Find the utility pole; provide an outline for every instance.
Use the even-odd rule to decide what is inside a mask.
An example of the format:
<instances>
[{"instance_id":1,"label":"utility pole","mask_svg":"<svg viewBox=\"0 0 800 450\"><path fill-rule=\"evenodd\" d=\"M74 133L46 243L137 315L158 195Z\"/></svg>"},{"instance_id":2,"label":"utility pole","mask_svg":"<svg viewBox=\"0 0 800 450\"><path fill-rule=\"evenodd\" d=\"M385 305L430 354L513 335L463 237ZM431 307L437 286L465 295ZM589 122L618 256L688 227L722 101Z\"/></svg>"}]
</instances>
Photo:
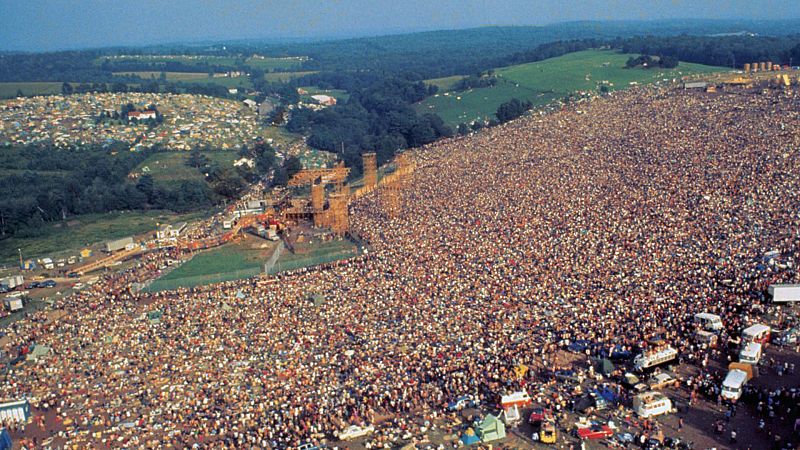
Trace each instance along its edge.
<instances>
[{"instance_id":1,"label":"utility pole","mask_svg":"<svg viewBox=\"0 0 800 450\"><path fill-rule=\"evenodd\" d=\"M20 263L20 269L23 269L23 261L22 257L21 248L18 248Z\"/></svg>"}]
</instances>

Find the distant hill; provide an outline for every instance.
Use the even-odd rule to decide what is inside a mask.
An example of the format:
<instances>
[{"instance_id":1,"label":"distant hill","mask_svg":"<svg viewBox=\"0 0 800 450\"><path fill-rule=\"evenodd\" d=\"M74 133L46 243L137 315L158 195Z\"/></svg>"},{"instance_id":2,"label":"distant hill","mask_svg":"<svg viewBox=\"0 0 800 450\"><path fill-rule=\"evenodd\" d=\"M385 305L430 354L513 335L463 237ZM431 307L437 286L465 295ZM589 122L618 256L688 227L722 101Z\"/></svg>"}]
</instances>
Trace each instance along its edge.
<instances>
[{"instance_id":1,"label":"distant hill","mask_svg":"<svg viewBox=\"0 0 800 450\"><path fill-rule=\"evenodd\" d=\"M504 67L495 69L496 86L470 89L460 92L452 90L459 81L459 77L426 80L426 83L439 86L442 92L415 105L416 110L420 113L430 112L435 113L452 126L462 123L468 123L479 118L488 119L493 118L498 105L513 98L530 101L536 105L543 105L577 91L588 91L597 92L603 85L609 90L624 89L634 84L643 84L676 79L684 76L719 71L726 71L731 69L681 62L676 69L645 69L639 68L625 69L625 64L630 55L608 50L587 50L532 63Z\"/></svg>"},{"instance_id":2,"label":"distant hill","mask_svg":"<svg viewBox=\"0 0 800 450\"><path fill-rule=\"evenodd\" d=\"M668 36L684 34L700 35L752 33L758 35L780 36L800 33L800 20L772 21L742 20L703 20L686 19L655 21L586 21L561 23L544 26L496 26L456 30L447 30L284 45L259 45L254 43L228 47L244 53L257 49L269 55L307 55L311 58L302 69L332 71L365 70L404 72L417 79L472 73L489 68L512 64L509 59L513 54L526 51L545 43L563 40L586 39L608 40L636 36Z\"/></svg>"}]
</instances>

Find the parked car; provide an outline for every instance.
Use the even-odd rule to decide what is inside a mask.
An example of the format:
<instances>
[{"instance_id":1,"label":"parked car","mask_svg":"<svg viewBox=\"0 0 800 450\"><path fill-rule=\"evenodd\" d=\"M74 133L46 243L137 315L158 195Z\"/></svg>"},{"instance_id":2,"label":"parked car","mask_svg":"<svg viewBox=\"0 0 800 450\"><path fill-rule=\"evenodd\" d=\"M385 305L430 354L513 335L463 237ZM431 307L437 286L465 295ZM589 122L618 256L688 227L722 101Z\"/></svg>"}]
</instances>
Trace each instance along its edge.
<instances>
[{"instance_id":1,"label":"parked car","mask_svg":"<svg viewBox=\"0 0 800 450\"><path fill-rule=\"evenodd\" d=\"M614 434L610 427L606 425L602 424L592 424L591 426L583 428L578 428L577 433L579 438L583 440L590 439L601 439L610 437Z\"/></svg>"},{"instance_id":2,"label":"parked car","mask_svg":"<svg viewBox=\"0 0 800 450\"><path fill-rule=\"evenodd\" d=\"M646 384L642 383L638 376L630 372L624 374L621 381L621 385L625 388L631 391L638 393L644 392L648 390L648 386Z\"/></svg>"},{"instance_id":3,"label":"parked car","mask_svg":"<svg viewBox=\"0 0 800 450\"><path fill-rule=\"evenodd\" d=\"M476 399L475 399L470 395L465 395L457 398L448 404L448 410L452 411L456 411L461 410L465 408L474 408L478 406L480 402Z\"/></svg>"},{"instance_id":4,"label":"parked car","mask_svg":"<svg viewBox=\"0 0 800 450\"><path fill-rule=\"evenodd\" d=\"M679 383L677 379L668 373L664 372L653 375L648 382L650 389L655 390L662 389L666 387L676 387Z\"/></svg>"},{"instance_id":5,"label":"parked car","mask_svg":"<svg viewBox=\"0 0 800 450\"><path fill-rule=\"evenodd\" d=\"M781 346L788 346L795 345L800 337L800 326L798 326L793 328L785 330L777 331L772 335L772 339L774 344Z\"/></svg>"},{"instance_id":6,"label":"parked car","mask_svg":"<svg viewBox=\"0 0 800 450\"><path fill-rule=\"evenodd\" d=\"M534 407L534 408L529 417L529 423L535 425L539 424L546 420L551 419L554 417L551 409L545 408L540 406Z\"/></svg>"},{"instance_id":7,"label":"parked car","mask_svg":"<svg viewBox=\"0 0 800 450\"><path fill-rule=\"evenodd\" d=\"M351 425L340 432L338 438L343 441L354 439L365 436L373 432L374 432L374 426L370 425L370 426L363 427L356 425Z\"/></svg>"},{"instance_id":8,"label":"parked car","mask_svg":"<svg viewBox=\"0 0 800 450\"><path fill-rule=\"evenodd\" d=\"M53 280L44 280L46 281L39 282L39 287L44 288L51 288L56 287L57 283Z\"/></svg>"}]
</instances>

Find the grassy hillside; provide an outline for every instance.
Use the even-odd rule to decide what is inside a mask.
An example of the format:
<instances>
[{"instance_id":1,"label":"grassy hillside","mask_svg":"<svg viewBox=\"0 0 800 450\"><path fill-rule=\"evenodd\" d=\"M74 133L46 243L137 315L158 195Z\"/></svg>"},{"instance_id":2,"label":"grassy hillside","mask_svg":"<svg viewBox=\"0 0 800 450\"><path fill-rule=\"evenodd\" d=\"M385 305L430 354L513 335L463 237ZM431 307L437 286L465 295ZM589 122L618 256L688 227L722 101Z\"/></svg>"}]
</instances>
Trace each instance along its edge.
<instances>
[{"instance_id":1,"label":"grassy hillside","mask_svg":"<svg viewBox=\"0 0 800 450\"><path fill-rule=\"evenodd\" d=\"M193 220L208 213L178 214L167 211L147 211L137 212L127 211L102 214L91 214L74 217L63 221L45 225L35 236L25 237L13 237L0 240L0 263L14 265L19 263L18 249L21 249L24 259L34 259L40 257L59 257L77 255L79 250L93 244L113 239L155 231L157 223L173 222Z\"/></svg>"},{"instance_id":2,"label":"grassy hillside","mask_svg":"<svg viewBox=\"0 0 800 450\"><path fill-rule=\"evenodd\" d=\"M621 54L608 50L588 50L538 62L499 68L495 71L499 83L493 87L474 89L462 92L443 92L416 105L418 112L434 112L451 125L483 118L491 118L500 104L514 97L532 102L536 105L542 105L576 91L597 91L603 83L611 90L624 89L635 83L640 84L668 81L691 75L729 70L729 69L682 62L676 69L624 69L625 62L631 55ZM441 79L426 80L429 84L451 88L459 80L453 76Z\"/></svg>"},{"instance_id":3,"label":"grassy hillside","mask_svg":"<svg viewBox=\"0 0 800 450\"><path fill-rule=\"evenodd\" d=\"M178 184L183 181L188 180L203 180L203 176L196 168L186 165L186 161L189 156L189 152L162 152L151 155L147 159L134 169L133 173L144 173L144 167L148 169L147 173L152 176L153 180L157 183L174 183ZM227 167L232 166L233 160L238 159L237 152L233 151L213 151L202 153L213 162L218 164L223 167Z\"/></svg>"}]
</instances>

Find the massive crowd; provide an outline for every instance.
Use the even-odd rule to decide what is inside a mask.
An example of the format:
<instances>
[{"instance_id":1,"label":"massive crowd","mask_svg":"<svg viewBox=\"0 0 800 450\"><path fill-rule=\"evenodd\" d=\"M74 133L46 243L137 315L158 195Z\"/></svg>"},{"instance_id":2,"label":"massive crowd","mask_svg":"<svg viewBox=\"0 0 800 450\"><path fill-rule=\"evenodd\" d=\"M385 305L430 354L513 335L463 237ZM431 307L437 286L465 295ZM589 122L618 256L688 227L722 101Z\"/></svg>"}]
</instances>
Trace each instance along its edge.
<instances>
[{"instance_id":1,"label":"massive crowd","mask_svg":"<svg viewBox=\"0 0 800 450\"><path fill-rule=\"evenodd\" d=\"M35 341L53 350L38 366L16 366L1 380L0 396L10 399L31 396L43 420L28 428L40 428L36 434L83 448L91 441L130 447L191 446L283 448L333 437L349 424L375 424L369 447L395 444L403 436L420 436L444 415L448 400L469 393L492 405L500 394L523 388L536 393L552 383L545 370L568 366L558 355L577 338L636 352L658 337L679 349L685 361L704 366L704 353L690 339L694 329L689 318L701 310L721 315L728 333L736 333L761 311L768 283L800 281L795 266L800 234L800 96L795 92L709 94L641 88L549 115L528 117L470 136L435 144L414 153L418 168L403 195L404 215L388 220L376 196L367 196L351 205L351 224L373 246L369 254L346 262L292 272L273 279L259 278L155 294L132 291L131 284L155 275L161 255L147 255L136 269L106 276L94 286L55 304L68 314L54 322L43 312L9 327L6 352ZM513 369L521 363L532 369L520 378ZM322 293L325 303L316 306L310 294ZM772 403L772 394L758 393L759 401ZM161 311L160 321L146 316Z\"/></svg>"},{"instance_id":2,"label":"massive crowd","mask_svg":"<svg viewBox=\"0 0 800 450\"><path fill-rule=\"evenodd\" d=\"M222 149L236 149L244 145L251 145L261 137L256 113L239 102L200 95L176 94L114 93L92 93L86 94L43 96L16 99L0 102L0 145L23 145L47 143L59 147L69 147L118 141L129 143L132 150L146 149L157 145L170 150L189 150L195 147L212 147ZM152 127L143 121L97 120L103 114L120 114L123 105L130 104L140 112L154 105L164 117L164 122Z\"/></svg>"}]
</instances>

